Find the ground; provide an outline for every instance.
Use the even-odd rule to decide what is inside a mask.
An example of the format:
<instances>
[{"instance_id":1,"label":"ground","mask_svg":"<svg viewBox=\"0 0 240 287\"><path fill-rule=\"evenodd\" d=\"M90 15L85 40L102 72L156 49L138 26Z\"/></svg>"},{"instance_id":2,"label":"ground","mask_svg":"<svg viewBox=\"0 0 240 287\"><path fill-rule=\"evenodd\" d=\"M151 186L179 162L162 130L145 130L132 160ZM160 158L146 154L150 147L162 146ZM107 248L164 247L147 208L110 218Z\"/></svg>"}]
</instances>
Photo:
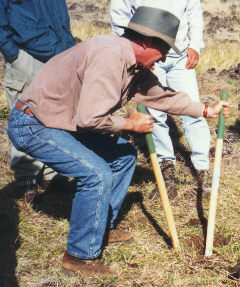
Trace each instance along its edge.
<instances>
[{"instance_id":1,"label":"ground","mask_svg":"<svg viewBox=\"0 0 240 287\"><path fill-rule=\"evenodd\" d=\"M168 117L177 157L177 161L178 197L171 203L182 252L173 250L161 202L159 199L150 200L149 195L155 187L155 180L143 135L122 134L138 148L138 164L130 188L119 217L119 227L130 231L134 237L134 241L128 245L108 246L104 249L101 260L112 267L116 275L106 279L87 279L79 276L62 273L61 260L67 239L68 225L75 181L71 179L57 180L51 184L47 190L42 190L33 206L24 205L17 191L10 167L10 143L6 134L9 113L6 104L3 87L4 61L0 58L0 217L0 287L19 287L95 286L108 287L117 286L121 287L132 286L164 286L234 286L238 274L233 267L240 262L239 218L240 173L239 166L240 144L240 119L239 115L240 93L240 42L240 4L239 0L203 0L202 4L205 24L204 33L205 46L197 71L201 101L215 101L223 90L228 90L232 104L231 116L226 123L217 213L213 256L209 258L204 257L204 252L209 204L209 197L203 197L198 190L195 174L190 163L190 152L186 144L178 117ZM110 33L109 1L92 1L67 0L74 35L82 40L103 32ZM216 142L217 120L208 120L212 137L210 157L211 165L210 174L211 178ZM131 104L119 112L126 113L135 106Z\"/></svg>"}]
</instances>

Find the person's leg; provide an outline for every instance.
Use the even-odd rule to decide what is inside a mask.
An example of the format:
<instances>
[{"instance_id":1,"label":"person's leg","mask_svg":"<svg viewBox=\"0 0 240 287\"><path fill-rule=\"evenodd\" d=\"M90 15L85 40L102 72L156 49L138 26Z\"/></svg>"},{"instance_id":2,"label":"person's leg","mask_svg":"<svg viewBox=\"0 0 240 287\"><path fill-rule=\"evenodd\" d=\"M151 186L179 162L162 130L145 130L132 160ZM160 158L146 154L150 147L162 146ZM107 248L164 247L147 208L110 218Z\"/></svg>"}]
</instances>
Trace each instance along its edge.
<instances>
[{"instance_id":1,"label":"person's leg","mask_svg":"<svg viewBox=\"0 0 240 287\"><path fill-rule=\"evenodd\" d=\"M109 137L109 136L96 135L95 133L91 133L84 137L80 134L75 137L80 138L81 142L100 156L106 161L111 169L113 181L111 190L110 205L107 227L110 231L108 241L113 242L125 242L132 238L130 234L126 232L118 230L113 232L112 229L116 227L115 225L115 221L124 199L131 181L133 173L135 169L137 154L135 148L129 143L124 139L118 136Z\"/></svg>"},{"instance_id":2,"label":"person's leg","mask_svg":"<svg viewBox=\"0 0 240 287\"><path fill-rule=\"evenodd\" d=\"M169 135L169 128L167 124L166 123L167 118L167 114L164 112L149 108L147 108L148 112L153 116L154 124L154 130L152 134L157 155L160 163L164 160L163 159L170 161L174 163L176 159L175 158L174 151L171 139ZM154 73L158 78L162 86L166 87L167 85L166 76L167 78L167 70L170 63L168 59L164 63L160 62L155 63L155 68Z\"/></svg>"},{"instance_id":3,"label":"person's leg","mask_svg":"<svg viewBox=\"0 0 240 287\"><path fill-rule=\"evenodd\" d=\"M135 148L131 145L123 138L117 137L114 145L115 151L110 153L112 142L110 141L109 149L106 143L103 147L105 153L107 150L107 153L102 155L108 162L113 174L113 185L111 194L110 205L110 219L109 217L110 225L110 229L115 227L115 221L117 217L119 211L121 207L129 186L132 178L133 173L135 169L137 154Z\"/></svg>"},{"instance_id":4,"label":"person's leg","mask_svg":"<svg viewBox=\"0 0 240 287\"><path fill-rule=\"evenodd\" d=\"M30 55L24 51L20 49L18 57L12 64L6 63L6 70L4 82L6 91L6 96L9 109L13 109L12 108L15 102L22 94L31 82L40 69L42 67L43 63L35 59ZM44 167L43 163L34 159L30 156L24 153L17 150L12 145L11 154L11 168L14 172L14 175L16 179L18 186L23 187L29 188L32 186L37 186L37 177L39 173ZM57 174L51 170L47 169L44 173L47 173L49 180Z\"/></svg>"},{"instance_id":5,"label":"person's leg","mask_svg":"<svg viewBox=\"0 0 240 287\"><path fill-rule=\"evenodd\" d=\"M175 170L174 165L176 161L172 141L169 134L169 128L166 122L167 120L167 113L152 109L148 107L148 112L153 116L154 124L154 130L152 134L156 152L158 157L168 194L169 198L172 199L176 198L177 192L175 186ZM167 76L168 70L171 66L171 58L167 58L164 63L162 62L155 63L155 68L154 72L163 87L167 87ZM149 197L151 199L159 197L159 192L157 186L151 193Z\"/></svg>"},{"instance_id":6,"label":"person's leg","mask_svg":"<svg viewBox=\"0 0 240 287\"><path fill-rule=\"evenodd\" d=\"M198 118L194 118L189 116L181 116L181 119L186 139L192 152L191 155L191 160L194 166L198 170L205 170L209 169L209 159L208 155L210 146L210 134L207 122L203 117ZM172 58L175 63L174 67L168 72L167 76L167 80L168 86L172 88L177 91L182 91L188 94L190 98L194 101L199 101L199 95L197 82L196 78L195 69L187 69L185 68L187 57Z\"/></svg>"},{"instance_id":7,"label":"person's leg","mask_svg":"<svg viewBox=\"0 0 240 287\"><path fill-rule=\"evenodd\" d=\"M78 136L62 130L52 129L46 128L42 125L33 117L14 109L10 118L8 133L10 138L15 146L51 167L55 169L60 175L77 178L77 191L73 202L68 241L67 250L73 256L83 259L90 259L97 258L101 251L102 242L105 231L109 213L109 208L111 201L112 192L115 182L118 173L111 169L111 165L117 166L119 162L119 154L126 159L124 161L128 167L125 171L125 176L122 174L122 182L115 190L122 202L129 184L130 178L134 168L136 158L132 148L128 143L116 140L107 136L102 136L95 134L78 134ZM119 164L119 168L124 168L124 164ZM121 151L123 143L126 147Z\"/></svg>"}]
</instances>

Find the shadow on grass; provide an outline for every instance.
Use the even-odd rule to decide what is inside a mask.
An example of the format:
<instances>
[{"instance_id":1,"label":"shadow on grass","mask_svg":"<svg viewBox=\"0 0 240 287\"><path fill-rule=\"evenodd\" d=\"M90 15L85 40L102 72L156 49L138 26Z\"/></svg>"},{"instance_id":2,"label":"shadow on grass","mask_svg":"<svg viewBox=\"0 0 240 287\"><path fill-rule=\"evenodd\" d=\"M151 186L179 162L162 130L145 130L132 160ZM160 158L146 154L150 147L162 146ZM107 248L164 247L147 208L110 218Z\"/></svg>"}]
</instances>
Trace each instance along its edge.
<instances>
[{"instance_id":1,"label":"shadow on grass","mask_svg":"<svg viewBox=\"0 0 240 287\"><path fill-rule=\"evenodd\" d=\"M183 160L185 161L187 166L192 169L192 165L190 157L191 152L188 150L186 148L180 141L180 137L181 138L183 134L181 130L179 128L174 118L169 115L168 116L167 120L167 124L169 127L169 134L172 141L173 146L176 156L177 160Z\"/></svg>"},{"instance_id":2,"label":"shadow on grass","mask_svg":"<svg viewBox=\"0 0 240 287\"><path fill-rule=\"evenodd\" d=\"M158 224L156 220L153 217L148 211L143 203L143 197L141 193L139 192L132 192L127 194L123 203L122 207L119 212L118 218L116 220L116 225L118 225L124 218L128 213L134 204L138 204L142 211L158 234L160 236L161 236L166 243L169 247L170 248L172 248L172 245L170 237L168 236Z\"/></svg>"},{"instance_id":3,"label":"shadow on grass","mask_svg":"<svg viewBox=\"0 0 240 287\"><path fill-rule=\"evenodd\" d=\"M171 239L163 230L158 224L157 222L147 210L142 202L140 202L139 205L143 213L148 219L149 221L152 225L158 234L158 235L162 237L165 242L168 246L170 248L174 247L172 245Z\"/></svg>"},{"instance_id":4,"label":"shadow on grass","mask_svg":"<svg viewBox=\"0 0 240 287\"><path fill-rule=\"evenodd\" d=\"M204 216L204 212L202 200L203 200L203 192L201 188L200 187L197 191L197 209L198 217L202 226L203 237L204 241L204 246L206 246L207 227L207 220Z\"/></svg>"},{"instance_id":5,"label":"shadow on grass","mask_svg":"<svg viewBox=\"0 0 240 287\"><path fill-rule=\"evenodd\" d=\"M37 195L36 199L34 200L33 207L34 210L42 212L56 219L60 219L63 218L69 220L70 218L73 198L75 197L76 184L75 180L69 181L64 177L60 177L52 181L46 191Z\"/></svg>"},{"instance_id":6,"label":"shadow on grass","mask_svg":"<svg viewBox=\"0 0 240 287\"><path fill-rule=\"evenodd\" d=\"M17 264L16 252L20 246L20 241L18 228L19 218L19 209L14 199L16 194L16 187L15 183L10 183L0 190L0 287L15 287L19 286L16 278L15 271Z\"/></svg>"},{"instance_id":7,"label":"shadow on grass","mask_svg":"<svg viewBox=\"0 0 240 287\"><path fill-rule=\"evenodd\" d=\"M139 184L143 184L149 181L155 181L155 177L152 169L141 166L136 166L133 176L132 180L131 185Z\"/></svg>"},{"instance_id":8,"label":"shadow on grass","mask_svg":"<svg viewBox=\"0 0 240 287\"><path fill-rule=\"evenodd\" d=\"M230 126L229 125L229 129L230 131L240 135L240 120L238 119L237 119L234 125Z\"/></svg>"}]
</instances>

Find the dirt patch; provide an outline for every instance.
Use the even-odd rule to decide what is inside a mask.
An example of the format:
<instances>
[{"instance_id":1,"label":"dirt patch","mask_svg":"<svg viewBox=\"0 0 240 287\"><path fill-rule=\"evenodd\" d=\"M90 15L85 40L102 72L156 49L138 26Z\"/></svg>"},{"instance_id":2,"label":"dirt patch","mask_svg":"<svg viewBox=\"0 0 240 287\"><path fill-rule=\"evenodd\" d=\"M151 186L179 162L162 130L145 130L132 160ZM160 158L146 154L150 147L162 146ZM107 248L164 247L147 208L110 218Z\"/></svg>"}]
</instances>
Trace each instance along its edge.
<instances>
[{"instance_id":1,"label":"dirt patch","mask_svg":"<svg viewBox=\"0 0 240 287\"><path fill-rule=\"evenodd\" d=\"M109 24L110 22L109 7L110 1L106 1L106 3L101 5L98 1L88 0L89 1L79 0L67 0L68 8L69 13L71 20L75 20L92 22L94 20L98 20L104 22L106 23L104 24Z\"/></svg>"},{"instance_id":2,"label":"dirt patch","mask_svg":"<svg viewBox=\"0 0 240 287\"><path fill-rule=\"evenodd\" d=\"M183 243L186 247L190 248L195 251L197 255L204 255L205 251L205 241L201 236L194 234L193 235L186 239ZM231 236L229 236L225 237L225 236L219 233L216 233L214 237L214 244L213 242L214 247L220 247L225 246L229 244L231 240ZM196 219L190 219L188 223L186 224L189 226L197 226L200 224L200 220Z\"/></svg>"},{"instance_id":3,"label":"dirt patch","mask_svg":"<svg viewBox=\"0 0 240 287\"><path fill-rule=\"evenodd\" d=\"M204 239L199 236L195 234L192 235L183 242L183 246L184 245L190 249L188 250L192 250L195 251L197 255L204 255Z\"/></svg>"},{"instance_id":4,"label":"dirt patch","mask_svg":"<svg viewBox=\"0 0 240 287\"><path fill-rule=\"evenodd\" d=\"M218 74L215 68L211 68L207 70L207 73L213 75L217 75L217 77L221 77L221 78L225 79L229 78L234 80L239 81L239 86L240 84L240 63L236 64L235 64L229 67L229 69L225 69L221 70Z\"/></svg>"},{"instance_id":5,"label":"dirt patch","mask_svg":"<svg viewBox=\"0 0 240 287\"><path fill-rule=\"evenodd\" d=\"M239 80L240 82L240 63L233 65L228 68L230 69L223 69L223 70L219 72L218 77L222 77L226 78L227 77L235 80Z\"/></svg>"},{"instance_id":6,"label":"dirt patch","mask_svg":"<svg viewBox=\"0 0 240 287\"><path fill-rule=\"evenodd\" d=\"M236 26L240 24L240 19L238 16L234 15L230 17L223 17L215 16L211 17L208 23L204 32L209 35L215 35L215 34L223 31L223 30L233 33L231 32L235 32L235 29L232 27L236 25ZM210 16L209 13L207 16ZM206 15L206 13L204 14Z\"/></svg>"},{"instance_id":7,"label":"dirt patch","mask_svg":"<svg viewBox=\"0 0 240 287\"><path fill-rule=\"evenodd\" d=\"M227 131L229 132L225 133L225 138L226 144L233 143L238 143L240 140L240 131L236 132L231 132Z\"/></svg>"},{"instance_id":8,"label":"dirt patch","mask_svg":"<svg viewBox=\"0 0 240 287\"><path fill-rule=\"evenodd\" d=\"M220 247L225 246L229 244L231 240L231 236L226 236L228 237L221 235L223 234L216 233L214 237L214 243L213 243L215 247Z\"/></svg>"},{"instance_id":9,"label":"dirt patch","mask_svg":"<svg viewBox=\"0 0 240 287\"><path fill-rule=\"evenodd\" d=\"M229 273L229 278L232 279L239 279L240 277L240 264L236 264L238 265L232 267L228 267L227 270L230 274Z\"/></svg>"},{"instance_id":10,"label":"dirt patch","mask_svg":"<svg viewBox=\"0 0 240 287\"><path fill-rule=\"evenodd\" d=\"M201 221L199 219L193 218L189 220L186 224L186 226L191 227L193 227L201 225Z\"/></svg>"}]
</instances>

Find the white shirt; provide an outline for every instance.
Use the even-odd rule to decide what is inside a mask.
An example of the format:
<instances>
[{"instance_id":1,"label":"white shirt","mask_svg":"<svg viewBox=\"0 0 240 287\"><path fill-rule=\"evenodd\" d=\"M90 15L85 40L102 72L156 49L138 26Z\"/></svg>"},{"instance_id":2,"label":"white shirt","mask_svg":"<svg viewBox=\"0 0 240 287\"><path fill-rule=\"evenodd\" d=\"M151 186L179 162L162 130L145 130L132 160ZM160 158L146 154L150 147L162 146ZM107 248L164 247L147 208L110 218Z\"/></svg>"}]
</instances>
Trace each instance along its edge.
<instances>
[{"instance_id":1,"label":"white shirt","mask_svg":"<svg viewBox=\"0 0 240 287\"><path fill-rule=\"evenodd\" d=\"M127 26L130 20L136 9L140 6L148 6L165 10L173 14L180 19L180 23L178 31L176 37L175 44L182 53L184 53L187 47L193 48L195 50L199 53L204 48L203 39L203 20L202 11L201 7L200 0L111 0L111 19L112 29L114 33L118 35L123 35L124 29L118 27L115 25ZM169 52L168 56L175 57L180 57L172 48Z\"/></svg>"}]
</instances>

